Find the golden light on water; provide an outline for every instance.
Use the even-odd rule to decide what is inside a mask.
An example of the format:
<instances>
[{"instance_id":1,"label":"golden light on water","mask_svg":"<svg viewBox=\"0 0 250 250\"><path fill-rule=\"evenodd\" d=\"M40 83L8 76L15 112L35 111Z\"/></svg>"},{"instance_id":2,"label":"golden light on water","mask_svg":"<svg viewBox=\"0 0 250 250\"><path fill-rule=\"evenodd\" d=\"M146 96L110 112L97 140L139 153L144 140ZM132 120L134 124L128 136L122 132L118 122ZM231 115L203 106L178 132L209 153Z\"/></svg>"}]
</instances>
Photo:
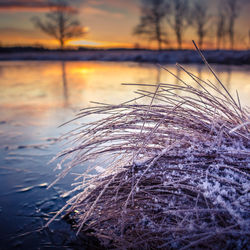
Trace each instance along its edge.
<instances>
[{"instance_id":1,"label":"golden light on water","mask_svg":"<svg viewBox=\"0 0 250 250\"><path fill-rule=\"evenodd\" d=\"M99 62L31 62L0 62L0 73L1 77L0 96L0 107L15 107L28 105L48 107L65 106L75 108L81 108L85 106L89 106L91 101L111 103L118 103L129 100L137 95L133 92L139 88L152 90L152 88L144 86L123 86L122 83L140 83L155 84L158 82L173 84L179 84L176 78L170 75L165 70L160 70L157 66L149 64L125 63ZM216 66L219 77L232 94L235 95L236 88L239 92L243 104L247 104L250 93L250 84L248 76L249 66L244 66L240 67L234 66ZM213 76L210 75L205 67L200 65L187 66L187 69L199 77L205 80L209 79L214 82L216 82ZM169 65L166 67L179 77L188 82L192 82L192 80L186 73L179 70L173 65ZM195 83L197 88L199 86Z\"/></svg>"}]
</instances>

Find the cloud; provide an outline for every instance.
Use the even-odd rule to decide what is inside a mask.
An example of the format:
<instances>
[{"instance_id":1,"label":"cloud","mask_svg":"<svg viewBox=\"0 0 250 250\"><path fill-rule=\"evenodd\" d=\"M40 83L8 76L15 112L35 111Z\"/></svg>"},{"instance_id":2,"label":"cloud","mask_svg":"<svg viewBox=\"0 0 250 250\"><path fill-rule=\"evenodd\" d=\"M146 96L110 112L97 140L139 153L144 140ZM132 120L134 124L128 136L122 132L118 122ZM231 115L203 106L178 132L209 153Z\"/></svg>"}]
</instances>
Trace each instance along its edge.
<instances>
[{"instance_id":1,"label":"cloud","mask_svg":"<svg viewBox=\"0 0 250 250\"><path fill-rule=\"evenodd\" d=\"M0 0L0 11L8 11L17 12L28 11L35 12L33 11L42 12L47 11L53 9L53 8L57 8L61 5L52 4L54 5L50 4L47 0L31 0L33 1L27 0ZM73 7L67 6L65 7L63 7L65 11L68 11L75 12L75 9Z\"/></svg>"},{"instance_id":2,"label":"cloud","mask_svg":"<svg viewBox=\"0 0 250 250\"><path fill-rule=\"evenodd\" d=\"M82 12L86 14L87 15L92 15L108 17L121 18L125 16L121 13L116 13L112 12L102 9L89 6L90 7L86 7L82 8Z\"/></svg>"},{"instance_id":3,"label":"cloud","mask_svg":"<svg viewBox=\"0 0 250 250\"><path fill-rule=\"evenodd\" d=\"M138 8L137 2L140 0L126 0L128 1L120 0L72 0L67 2L71 5L67 7L67 11L71 11L75 10L72 4L80 6L88 10L90 14L95 15L104 15L108 13L117 18L121 17L124 13L129 12L135 12ZM51 10L51 6L50 2L54 2L47 0L0 0L0 11L23 12L35 12L33 11L39 12L43 12ZM58 6L58 4L54 4L54 6Z\"/></svg>"},{"instance_id":4,"label":"cloud","mask_svg":"<svg viewBox=\"0 0 250 250\"><path fill-rule=\"evenodd\" d=\"M39 38L43 37L43 34L39 31L34 29L24 28L6 27L4 28L0 28L0 32L1 34L5 39L9 38L13 39L11 38L19 37L21 39L29 37L30 38Z\"/></svg>"},{"instance_id":5,"label":"cloud","mask_svg":"<svg viewBox=\"0 0 250 250\"><path fill-rule=\"evenodd\" d=\"M137 12L140 1L140 0L102 0L85 0L84 4L95 6L106 7L112 8L114 10L123 12L126 10L130 12Z\"/></svg>"}]
</instances>

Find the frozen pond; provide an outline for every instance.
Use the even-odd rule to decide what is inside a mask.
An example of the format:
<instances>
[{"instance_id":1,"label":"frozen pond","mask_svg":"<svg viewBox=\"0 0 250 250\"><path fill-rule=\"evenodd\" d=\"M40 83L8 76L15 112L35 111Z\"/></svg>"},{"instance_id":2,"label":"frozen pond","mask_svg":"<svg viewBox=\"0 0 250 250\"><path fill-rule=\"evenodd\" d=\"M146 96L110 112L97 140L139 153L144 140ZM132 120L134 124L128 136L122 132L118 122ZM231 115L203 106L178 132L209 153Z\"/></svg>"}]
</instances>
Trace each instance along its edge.
<instances>
[{"instance_id":1,"label":"frozen pond","mask_svg":"<svg viewBox=\"0 0 250 250\"><path fill-rule=\"evenodd\" d=\"M63 62L57 61L53 62L43 61L9 61L0 63L0 191L0 249L16 248L21 249L54 248L64 246L76 248L77 242L69 224L59 220L51 225L50 229L41 232L36 230L42 227L53 214L51 212L55 211L63 205L68 197L62 196L63 192L69 188L72 176L67 177L52 188L47 191L46 186L55 179L57 172L52 172L55 164L47 165L48 161L61 149L60 145L55 143L55 138L74 127L75 122L58 129L59 125L71 119L79 109L92 105L89 101L95 101L107 103L119 103L131 99L135 96L134 92L138 87L134 86L124 86L120 83L147 83L154 84L158 82L179 84L175 78L156 66L151 64L100 62ZM221 80L234 96L237 89L241 98L242 105L250 105L249 97L250 93L250 66L234 66L212 65ZM205 67L200 65L183 65L190 71L204 80L209 79L214 83L215 80ZM174 65L165 66L179 77L186 81L191 81L184 72L178 71ZM148 87L139 87L147 89Z\"/></svg>"}]
</instances>

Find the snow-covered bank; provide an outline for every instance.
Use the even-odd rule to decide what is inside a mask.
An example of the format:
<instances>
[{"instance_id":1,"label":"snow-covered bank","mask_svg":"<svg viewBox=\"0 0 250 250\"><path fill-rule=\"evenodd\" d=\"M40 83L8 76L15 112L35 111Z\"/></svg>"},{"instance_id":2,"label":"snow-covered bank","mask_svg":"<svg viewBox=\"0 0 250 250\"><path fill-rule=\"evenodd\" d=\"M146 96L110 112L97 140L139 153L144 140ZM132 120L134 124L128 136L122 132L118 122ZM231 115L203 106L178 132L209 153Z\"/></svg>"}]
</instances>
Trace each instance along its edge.
<instances>
[{"instance_id":1,"label":"snow-covered bank","mask_svg":"<svg viewBox=\"0 0 250 250\"><path fill-rule=\"evenodd\" d=\"M68 51L60 52L56 51L36 52L30 52L0 53L0 60L63 60L70 61L74 60L85 61L128 61L139 62L162 63L174 63L177 61L180 63L202 63L202 61L196 52L191 50L181 51L161 51L135 50L118 50L110 51ZM250 64L250 50L242 51L231 51L225 50L221 51L213 50L204 51L204 55L207 59L209 63L230 64Z\"/></svg>"}]
</instances>

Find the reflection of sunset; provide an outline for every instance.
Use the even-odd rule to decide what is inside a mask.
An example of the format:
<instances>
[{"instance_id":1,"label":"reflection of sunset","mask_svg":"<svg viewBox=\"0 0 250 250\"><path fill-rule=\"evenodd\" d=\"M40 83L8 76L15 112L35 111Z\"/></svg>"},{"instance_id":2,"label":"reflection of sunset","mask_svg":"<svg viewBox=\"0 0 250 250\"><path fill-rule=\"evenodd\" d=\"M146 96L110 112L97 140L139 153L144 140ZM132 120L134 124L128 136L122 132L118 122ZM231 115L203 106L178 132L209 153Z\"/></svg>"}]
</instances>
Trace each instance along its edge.
<instances>
[{"instance_id":1,"label":"reflection of sunset","mask_svg":"<svg viewBox=\"0 0 250 250\"><path fill-rule=\"evenodd\" d=\"M90 105L90 101L95 101L113 103L119 103L134 97L133 91L139 87L133 86L124 86L120 83L146 83L155 84L159 78L160 82L173 84L177 83L176 79L163 70L159 71L156 66L148 64L124 63L100 62L4 62L0 62L1 83L0 90L0 105L5 107L25 105L33 105L53 107L66 106L81 108L85 106ZM244 68L234 67L232 72L230 66L217 66L219 76L224 84L229 88L233 95L235 94L235 89L238 89L243 103L247 103L250 92L250 85L246 80ZM214 82L214 78L210 75L204 67L200 65L196 66L188 66L189 70L204 79L209 79ZM177 70L175 66L168 65L167 68L184 80L189 82L193 81L183 72ZM148 88L144 86L139 88ZM245 70L249 70L247 66ZM219 73L221 69L223 73Z\"/></svg>"},{"instance_id":2,"label":"reflection of sunset","mask_svg":"<svg viewBox=\"0 0 250 250\"><path fill-rule=\"evenodd\" d=\"M72 68L68 67L67 68L67 73L72 74L87 74L94 73L95 71L95 69L90 66L89 68L85 68L71 67Z\"/></svg>"}]
</instances>

